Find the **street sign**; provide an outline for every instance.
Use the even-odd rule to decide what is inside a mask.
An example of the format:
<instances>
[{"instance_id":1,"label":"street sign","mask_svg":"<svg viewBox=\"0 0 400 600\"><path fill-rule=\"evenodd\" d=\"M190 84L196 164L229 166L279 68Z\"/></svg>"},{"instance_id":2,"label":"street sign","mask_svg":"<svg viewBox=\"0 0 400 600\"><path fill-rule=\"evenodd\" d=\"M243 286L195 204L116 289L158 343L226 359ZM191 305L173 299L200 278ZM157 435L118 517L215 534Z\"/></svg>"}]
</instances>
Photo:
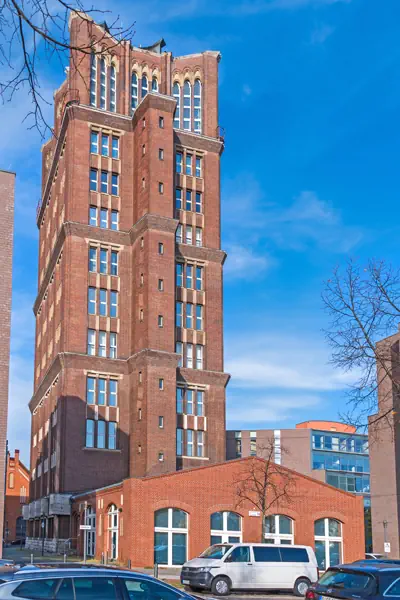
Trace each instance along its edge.
<instances>
[{"instance_id":1,"label":"street sign","mask_svg":"<svg viewBox=\"0 0 400 600\"><path fill-rule=\"evenodd\" d=\"M261 511L249 510L249 516L258 517L259 517L261 513L259 512Z\"/></svg>"},{"instance_id":2,"label":"street sign","mask_svg":"<svg viewBox=\"0 0 400 600\"><path fill-rule=\"evenodd\" d=\"M91 525L80 525L80 530L91 530Z\"/></svg>"},{"instance_id":3,"label":"street sign","mask_svg":"<svg viewBox=\"0 0 400 600\"><path fill-rule=\"evenodd\" d=\"M390 542L385 542L384 545L384 552L386 553L390 553L391 551L391 546Z\"/></svg>"}]
</instances>

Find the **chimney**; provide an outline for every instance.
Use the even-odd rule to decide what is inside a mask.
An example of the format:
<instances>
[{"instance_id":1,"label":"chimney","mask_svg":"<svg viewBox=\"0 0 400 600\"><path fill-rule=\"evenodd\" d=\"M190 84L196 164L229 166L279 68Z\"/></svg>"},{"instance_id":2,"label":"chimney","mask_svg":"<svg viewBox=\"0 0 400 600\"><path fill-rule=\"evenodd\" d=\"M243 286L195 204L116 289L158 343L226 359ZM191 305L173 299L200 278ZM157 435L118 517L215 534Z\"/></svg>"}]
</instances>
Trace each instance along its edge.
<instances>
[{"instance_id":1,"label":"chimney","mask_svg":"<svg viewBox=\"0 0 400 600\"><path fill-rule=\"evenodd\" d=\"M19 463L19 453L20 453L19 449L16 449L15 452L15 465L17 466Z\"/></svg>"}]
</instances>

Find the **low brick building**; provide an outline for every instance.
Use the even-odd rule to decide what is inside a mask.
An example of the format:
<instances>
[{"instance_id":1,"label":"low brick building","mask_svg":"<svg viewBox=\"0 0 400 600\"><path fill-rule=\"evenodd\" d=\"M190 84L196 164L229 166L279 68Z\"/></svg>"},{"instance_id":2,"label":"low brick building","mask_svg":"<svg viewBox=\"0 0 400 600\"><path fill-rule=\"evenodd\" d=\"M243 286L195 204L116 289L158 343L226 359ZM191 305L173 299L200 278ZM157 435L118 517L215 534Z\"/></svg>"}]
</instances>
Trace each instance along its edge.
<instances>
[{"instance_id":1,"label":"low brick building","mask_svg":"<svg viewBox=\"0 0 400 600\"><path fill-rule=\"evenodd\" d=\"M85 522L93 527L86 534L87 553L91 555L138 567L152 566L155 560L162 565L177 565L200 554L212 542L260 542L261 518L253 504L247 503L238 508L235 481L249 468L249 461L263 461L259 458L245 458L224 463L152 477L127 479L118 484L73 497L72 537L77 539L78 550L83 551L84 534L78 527ZM309 545L316 548L320 566L325 567L334 562L352 562L364 555L363 499L291 470L294 485L290 501L276 505L267 521L266 542Z\"/></svg>"},{"instance_id":2,"label":"low brick building","mask_svg":"<svg viewBox=\"0 0 400 600\"><path fill-rule=\"evenodd\" d=\"M10 543L25 539L26 523L23 519L22 514L22 507L29 502L29 484L30 472L20 460L19 455L19 450L15 450L14 457L9 452L7 455L6 486L4 524L4 539L6 543Z\"/></svg>"}]
</instances>

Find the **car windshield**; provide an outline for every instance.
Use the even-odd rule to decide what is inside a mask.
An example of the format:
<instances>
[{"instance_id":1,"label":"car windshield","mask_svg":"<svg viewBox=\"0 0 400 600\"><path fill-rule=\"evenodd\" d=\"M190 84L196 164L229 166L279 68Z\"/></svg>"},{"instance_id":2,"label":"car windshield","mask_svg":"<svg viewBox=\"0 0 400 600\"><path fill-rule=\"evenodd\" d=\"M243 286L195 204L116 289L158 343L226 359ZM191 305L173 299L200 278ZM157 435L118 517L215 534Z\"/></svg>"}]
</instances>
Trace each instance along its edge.
<instances>
[{"instance_id":1,"label":"car windshield","mask_svg":"<svg viewBox=\"0 0 400 600\"><path fill-rule=\"evenodd\" d=\"M371 594L375 588L375 579L371 574L363 572L333 570L329 570L323 574L318 583L319 586L330 587L339 589L363 591L367 594Z\"/></svg>"},{"instance_id":2,"label":"car windshield","mask_svg":"<svg viewBox=\"0 0 400 600\"><path fill-rule=\"evenodd\" d=\"M199 558L203 558L220 559L233 547L229 545L215 544L206 549L200 556Z\"/></svg>"}]
</instances>

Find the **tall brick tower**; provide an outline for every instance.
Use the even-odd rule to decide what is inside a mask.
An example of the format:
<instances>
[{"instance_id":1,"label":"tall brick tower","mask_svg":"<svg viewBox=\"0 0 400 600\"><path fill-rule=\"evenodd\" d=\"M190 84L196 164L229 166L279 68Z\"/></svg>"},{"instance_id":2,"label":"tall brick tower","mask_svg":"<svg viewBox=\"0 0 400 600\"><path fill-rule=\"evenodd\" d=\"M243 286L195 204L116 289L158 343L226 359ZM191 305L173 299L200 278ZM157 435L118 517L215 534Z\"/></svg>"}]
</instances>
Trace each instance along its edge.
<instances>
[{"instance_id":1,"label":"tall brick tower","mask_svg":"<svg viewBox=\"0 0 400 600\"><path fill-rule=\"evenodd\" d=\"M1 325L0 336L0 531L3 531L5 487L6 453L8 402L9 378L10 344L11 310L12 284L13 231L14 217L14 197L15 173L0 170L0 321ZM0 558L2 555L2 545L0 545Z\"/></svg>"},{"instance_id":2,"label":"tall brick tower","mask_svg":"<svg viewBox=\"0 0 400 600\"><path fill-rule=\"evenodd\" d=\"M55 136L43 146L42 196L37 222L40 233L38 294L34 307L36 322L35 382L30 407L32 414L31 467L32 475L29 535L68 539L68 494L109 485L128 477L143 477L225 460L225 387L229 378L223 371L222 275L225 254L220 248L220 157L224 146L218 129L218 51L178 57L163 51L163 40L149 48L137 48L124 41L118 44L98 25L74 16L70 23L71 46L88 46L90 40L101 40L93 56L72 56L66 80L55 93Z\"/></svg>"}]
</instances>

